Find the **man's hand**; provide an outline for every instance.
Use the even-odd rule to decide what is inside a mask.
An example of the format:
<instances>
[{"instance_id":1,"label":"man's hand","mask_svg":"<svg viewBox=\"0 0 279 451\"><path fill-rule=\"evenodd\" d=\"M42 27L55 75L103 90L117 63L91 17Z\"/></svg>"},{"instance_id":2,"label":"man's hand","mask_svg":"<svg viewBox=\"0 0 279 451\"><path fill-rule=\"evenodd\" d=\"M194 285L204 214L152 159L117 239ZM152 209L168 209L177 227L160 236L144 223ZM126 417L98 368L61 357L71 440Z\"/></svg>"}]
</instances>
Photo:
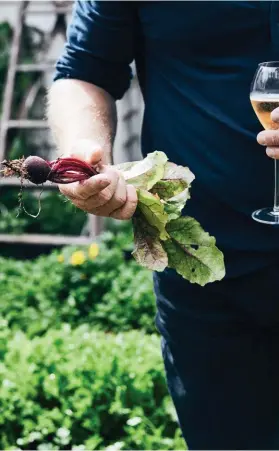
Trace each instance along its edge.
<instances>
[{"instance_id":1,"label":"man's hand","mask_svg":"<svg viewBox=\"0 0 279 451\"><path fill-rule=\"evenodd\" d=\"M74 205L87 212L98 216L111 217L115 219L126 220L131 218L135 211L137 204L137 198L136 189L131 185L127 185L125 181L119 172L111 166L105 164L105 154L89 140L82 140L76 145L74 151L69 156L81 159L92 165L98 165L99 174L88 179L82 182L77 182L66 185L60 185L59 188L62 193L71 200Z\"/></svg>"},{"instance_id":2,"label":"man's hand","mask_svg":"<svg viewBox=\"0 0 279 451\"><path fill-rule=\"evenodd\" d=\"M279 108L277 108L272 111L271 116L272 121L274 122L277 127L278 125L278 129L268 130L263 131L258 134L257 139L258 143L264 146L266 146L266 152L268 156L275 159L279 159Z\"/></svg>"}]
</instances>

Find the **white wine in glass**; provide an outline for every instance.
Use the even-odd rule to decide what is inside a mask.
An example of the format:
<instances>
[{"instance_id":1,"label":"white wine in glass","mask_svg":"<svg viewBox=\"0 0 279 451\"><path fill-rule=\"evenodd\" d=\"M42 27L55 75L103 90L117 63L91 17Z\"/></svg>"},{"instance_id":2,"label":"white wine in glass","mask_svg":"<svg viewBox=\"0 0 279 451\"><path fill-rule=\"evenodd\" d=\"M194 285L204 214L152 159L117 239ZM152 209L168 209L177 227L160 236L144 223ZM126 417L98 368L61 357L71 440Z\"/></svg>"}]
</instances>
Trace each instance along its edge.
<instances>
[{"instance_id":1,"label":"white wine in glass","mask_svg":"<svg viewBox=\"0 0 279 451\"><path fill-rule=\"evenodd\" d=\"M279 108L279 62L267 62L259 64L251 86L250 98L253 108L261 124L266 130L279 129L279 124L277 124L271 120L271 114L274 109ZM252 215L253 219L259 222L272 225L279 225L279 173L278 175L279 162L274 160L275 173L274 200L273 208L265 208L255 211Z\"/></svg>"},{"instance_id":2,"label":"white wine in glass","mask_svg":"<svg viewBox=\"0 0 279 451\"><path fill-rule=\"evenodd\" d=\"M260 122L265 129L279 129L279 123L274 123L271 119L271 112L275 109L279 107L279 92L277 95L273 94L256 94L251 93L250 99L254 110Z\"/></svg>"}]
</instances>

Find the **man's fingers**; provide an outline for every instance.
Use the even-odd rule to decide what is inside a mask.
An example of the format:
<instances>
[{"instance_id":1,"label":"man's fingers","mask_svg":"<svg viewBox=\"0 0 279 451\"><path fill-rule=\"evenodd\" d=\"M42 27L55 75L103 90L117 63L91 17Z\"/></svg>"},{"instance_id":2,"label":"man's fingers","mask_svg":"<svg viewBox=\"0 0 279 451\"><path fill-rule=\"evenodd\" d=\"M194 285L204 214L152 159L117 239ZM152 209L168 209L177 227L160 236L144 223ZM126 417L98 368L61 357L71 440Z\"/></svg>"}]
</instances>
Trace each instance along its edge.
<instances>
[{"instance_id":1,"label":"man's fingers","mask_svg":"<svg viewBox=\"0 0 279 451\"><path fill-rule=\"evenodd\" d=\"M274 109L271 113L271 117L270 115L272 121L276 123L279 123L279 108Z\"/></svg>"},{"instance_id":2,"label":"man's fingers","mask_svg":"<svg viewBox=\"0 0 279 451\"><path fill-rule=\"evenodd\" d=\"M63 185L59 186L60 191L72 200L85 200L91 197L100 193L106 188L108 192L108 200L112 197L116 188L119 178L119 173L114 169L110 167L105 167L104 172L81 182L76 182L71 184Z\"/></svg>"},{"instance_id":3,"label":"man's fingers","mask_svg":"<svg viewBox=\"0 0 279 451\"><path fill-rule=\"evenodd\" d=\"M279 147L267 147L266 152L268 156L275 159L279 159Z\"/></svg>"},{"instance_id":4,"label":"man's fingers","mask_svg":"<svg viewBox=\"0 0 279 451\"><path fill-rule=\"evenodd\" d=\"M120 177L115 191L114 194L110 200L106 203L95 208L94 209L94 214L100 216L109 216L111 212L118 209L124 205L126 201L127 197L127 193L126 184L125 180Z\"/></svg>"},{"instance_id":5,"label":"man's fingers","mask_svg":"<svg viewBox=\"0 0 279 451\"><path fill-rule=\"evenodd\" d=\"M112 213L110 215L111 218L122 220L126 220L130 219L133 215L136 209L138 200L137 197L137 193L135 188L131 185L127 185L126 188L127 195L126 202L123 207L120 208L116 210Z\"/></svg>"},{"instance_id":6,"label":"man's fingers","mask_svg":"<svg viewBox=\"0 0 279 451\"><path fill-rule=\"evenodd\" d=\"M110 213L118 208L123 205L126 201L126 185L124 180L120 179L117 184L117 186L110 186L105 189L101 192L85 200L81 200L77 199L73 200L74 204L79 208L83 210L93 214L97 216L109 216Z\"/></svg>"},{"instance_id":7,"label":"man's fingers","mask_svg":"<svg viewBox=\"0 0 279 451\"><path fill-rule=\"evenodd\" d=\"M258 143L264 146L270 147L277 146L279 147L279 130L266 130L264 131L259 133L257 137L257 139Z\"/></svg>"},{"instance_id":8,"label":"man's fingers","mask_svg":"<svg viewBox=\"0 0 279 451\"><path fill-rule=\"evenodd\" d=\"M260 132L257 137L257 139L258 143L262 145L267 147L266 149L266 153L270 158L279 159L279 130L267 130ZM279 124L279 108L278 108L272 112L272 120L277 121Z\"/></svg>"},{"instance_id":9,"label":"man's fingers","mask_svg":"<svg viewBox=\"0 0 279 451\"><path fill-rule=\"evenodd\" d=\"M277 125L274 125L273 130L267 130L263 131L258 134L257 139L258 143L264 146L270 147L274 147L278 146L279 148L279 108L275 108L271 113L270 117L273 122L278 125L278 129L276 129ZM278 154L275 150L274 155ZM268 150L267 153L270 157L269 152L269 151Z\"/></svg>"},{"instance_id":10,"label":"man's fingers","mask_svg":"<svg viewBox=\"0 0 279 451\"><path fill-rule=\"evenodd\" d=\"M82 182L77 182L59 186L60 191L72 201L72 203L82 210L95 215L100 216L112 217L116 219L127 219L131 218L135 211L137 204L137 196L136 189L131 185L127 185L120 173L112 167L101 165L101 173Z\"/></svg>"},{"instance_id":11,"label":"man's fingers","mask_svg":"<svg viewBox=\"0 0 279 451\"><path fill-rule=\"evenodd\" d=\"M71 200L76 199L83 200L95 195L100 192L111 184L111 179L104 173L92 177L82 182L76 182L64 185L59 185L59 190L60 188L61 193L70 198Z\"/></svg>"}]
</instances>

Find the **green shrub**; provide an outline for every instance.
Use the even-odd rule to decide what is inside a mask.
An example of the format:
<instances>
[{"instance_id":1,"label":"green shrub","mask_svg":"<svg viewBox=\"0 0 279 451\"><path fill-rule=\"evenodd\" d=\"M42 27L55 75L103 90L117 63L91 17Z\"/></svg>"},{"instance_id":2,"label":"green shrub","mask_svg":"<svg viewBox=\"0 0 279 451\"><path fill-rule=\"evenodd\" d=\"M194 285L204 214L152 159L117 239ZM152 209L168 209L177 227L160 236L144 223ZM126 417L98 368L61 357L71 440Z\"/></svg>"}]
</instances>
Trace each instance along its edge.
<instances>
[{"instance_id":1,"label":"green shrub","mask_svg":"<svg viewBox=\"0 0 279 451\"><path fill-rule=\"evenodd\" d=\"M1 195L0 212L0 229L1 233L31 233L77 235L81 233L82 229L85 224L87 216L84 212L76 208L72 203L65 201L62 195L56 192L44 192L40 194L41 210L40 215L35 219L22 211L18 217L18 209L19 205L18 196L18 188L14 189L9 188L3 191ZM32 214L37 214L39 207L39 202L38 198L39 192L35 195L34 192L24 190L23 196L24 208Z\"/></svg>"},{"instance_id":2,"label":"green shrub","mask_svg":"<svg viewBox=\"0 0 279 451\"><path fill-rule=\"evenodd\" d=\"M46 257L41 257L33 261L19 261L1 258L0 261L0 296L1 300L0 307L0 316L8 322L9 327L22 330L27 332L31 335L44 333L53 323L59 322L59 300L57 296L61 287L63 272L63 268L58 263L55 255L51 255Z\"/></svg>"},{"instance_id":3,"label":"green shrub","mask_svg":"<svg viewBox=\"0 0 279 451\"><path fill-rule=\"evenodd\" d=\"M45 333L50 327L59 328L62 323L69 323L74 327L86 323L93 325L98 329L109 331L121 331L142 328L148 332L155 332L154 320L155 312L155 302L153 293L152 276L150 272L140 267L132 260L127 259L122 250L126 235L107 232L103 236L99 244L91 247L73 248L67 247L60 253L56 251L47 256L42 256L32 261L18 261L10 259L0 258L0 316L6 320L12 329L21 329L31 336ZM93 253L97 251L99 252L97 256Z\"/></svg>"},{"instance_id":4,"label":"green shrub","mask_svg":"<svg viewBox=\"0 0 279 451\"><path fill-rule=\"evenodd\" d=\"M139 266L132 260L123 271L120 277L116 277L113 281L110 289L103 297L103 302L98 305L98 309L96 313L96 317L99 324L108 324L115 330L125 330L141 328L149 333L154 332L155 302L151 274L145 270L139 269Z\"/></svg>"},{"instance_id":5,"label":"green shrub","mask_svg":"<svg viewBox=\"0 0 279 451\"><path fill-rule=\"evenodd\" d=\"M160 351L159 339L156 335L145 336L140 332L130 332L116 335L90 331L86 325L72 331L68 326L60 331L50 331L43 337L39 337L29 340L23 333L18 332L12 337L3 324L0 330L0 351L2 355L2 362L0 366L0 424L0 449L70 449L83 450L104 449L110 445L114 449L183 449L184 445L178 430L173 409L167 392Z\"/></svg>"},{"instance_id":6,"label":"green shrub","mask_svg":"<svg viewBox=\"0 0 279 451\"><path fill-rule=\"evenodd\" d=\"M4 207L0 205L0 233L2 234L9 232L9 233L18 234L24 233L24 231L27 225L27 221L25 218L21 218L17 217L17 213L16 210L9 211L9 210Z\"/></svg>"}]
</instances>

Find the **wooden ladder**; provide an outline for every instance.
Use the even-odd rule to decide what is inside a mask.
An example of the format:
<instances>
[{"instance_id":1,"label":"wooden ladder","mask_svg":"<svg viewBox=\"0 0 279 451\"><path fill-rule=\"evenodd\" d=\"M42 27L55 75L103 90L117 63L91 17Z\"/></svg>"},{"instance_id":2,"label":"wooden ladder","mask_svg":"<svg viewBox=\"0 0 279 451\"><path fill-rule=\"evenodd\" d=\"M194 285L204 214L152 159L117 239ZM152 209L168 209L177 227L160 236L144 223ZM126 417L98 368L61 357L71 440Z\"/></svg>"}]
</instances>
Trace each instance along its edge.
<instances>
[{"instance_id":1,"label":"wooden ladder","mask_svg":"<svg viewBox=\"0 0 279 451\"><path fill-rule=\"evenodd\" d=\"M27 1L19 1L16 22L14 28L9 62L6 81L3 98L3 106L0 130L0 160L9 159L9 149L7 149L7 143L8 131L11 129L48 129L48 122L44 120L34 120L26 119L27 114L32 105L32 99L35 100L37 93L41 86L44 72L54 70L54 62L42 62L31 64L19 64L19 56L22 40L22 34L25 17L27 13L38 13L42 14L55 13L56 17L55 23L51 32L44 35L43 53L46 55L54 37L58 33L62 33L66 39L66 15L71 13L72 6L72 2L62 1L52 1L53 8L33 10L28 11L30 3L38 3ZM23 234L19 235L9 234L0 234L0 242L5 243L59 246L70 245L85 245L90 243L102 230L102 219L88 214L86 224L80 236L55 235L37 234ZM30 89L20 118L15 120L11 119L12 106L16 75L19 72L37 72L41 75L35 82ZM0 187L7 186L20 188L20 181L17 177L5 178L0 176ZM50 183L46 183L43 188L51 190L57 189L57 185ZM36 185L29 183L24 186L29 189L38 190Z\"/></svg>"}]
</instances>

